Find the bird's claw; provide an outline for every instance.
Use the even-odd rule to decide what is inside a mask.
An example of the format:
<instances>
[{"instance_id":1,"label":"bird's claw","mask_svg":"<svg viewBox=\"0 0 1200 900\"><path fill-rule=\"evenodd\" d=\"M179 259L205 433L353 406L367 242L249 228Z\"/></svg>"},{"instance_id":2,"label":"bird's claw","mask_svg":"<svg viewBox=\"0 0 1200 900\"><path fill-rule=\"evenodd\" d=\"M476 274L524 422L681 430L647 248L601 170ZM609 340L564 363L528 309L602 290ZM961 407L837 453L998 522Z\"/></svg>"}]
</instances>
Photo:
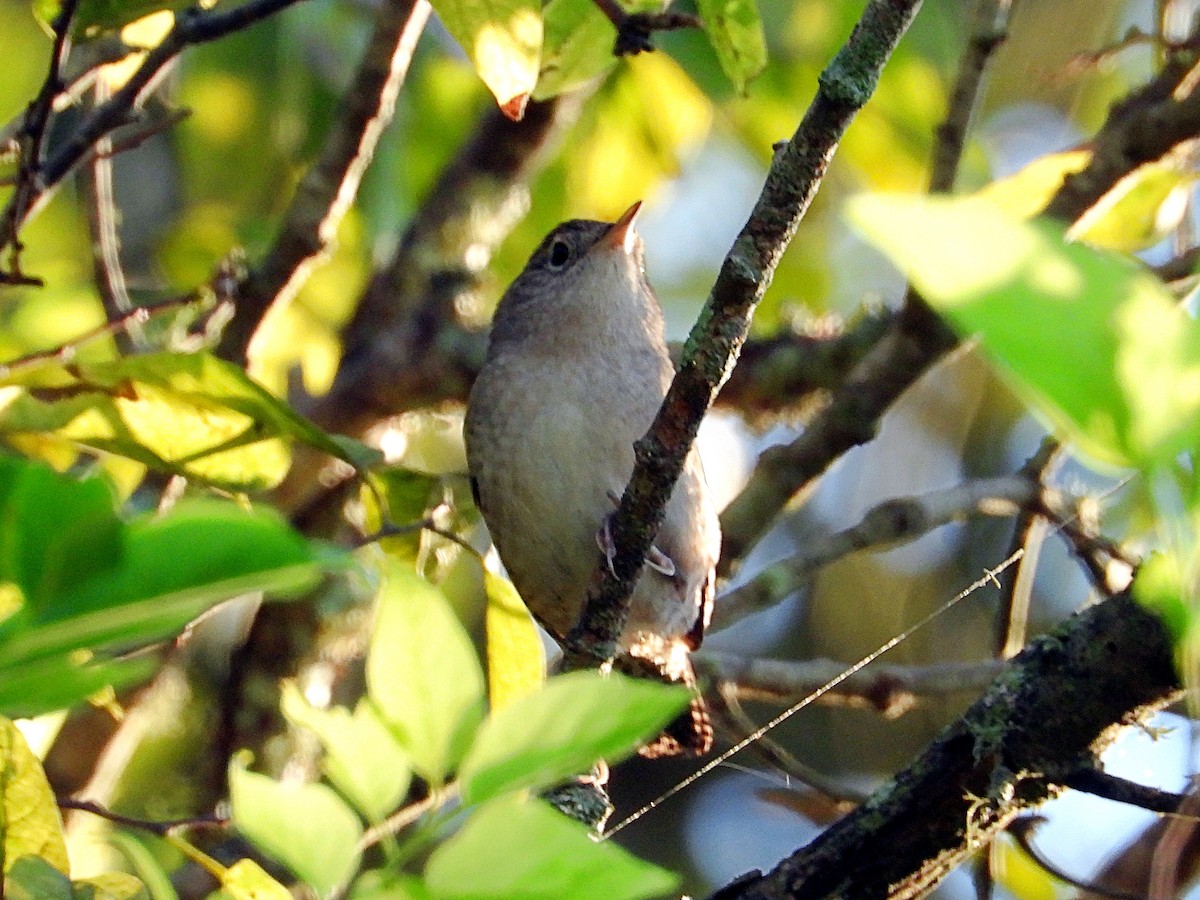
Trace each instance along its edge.
<instances>
[{"instance_id":1,"label":"bird's claw","mask_svg":"<svg viewBox=\"0 0 1200 900\"><path fill-rule=\"evenodd\" d=\"M612 538L611 529L611 513L603 518L601 526L597 532L596 539L599 549L604 553L610 573L617 579L614 562L616 554L615 544ZM675 563L671 558L655 545L651 545L646 557L646 564L659 573L669 578L674 576L677 570ZM606 492L608 497L614 506L619 506L620 498L612 490Z\"/></svg>"}]
</instances>

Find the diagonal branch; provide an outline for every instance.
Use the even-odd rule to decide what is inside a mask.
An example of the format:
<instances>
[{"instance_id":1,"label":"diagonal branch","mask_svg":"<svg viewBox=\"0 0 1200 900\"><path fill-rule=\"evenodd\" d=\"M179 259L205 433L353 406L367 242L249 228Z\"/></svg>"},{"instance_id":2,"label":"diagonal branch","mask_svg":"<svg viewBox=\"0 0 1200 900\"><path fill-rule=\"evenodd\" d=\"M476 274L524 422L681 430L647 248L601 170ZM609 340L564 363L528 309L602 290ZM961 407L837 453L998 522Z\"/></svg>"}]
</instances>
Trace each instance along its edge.
<instances>
[{"instance_id":1,"label":"diagonal branch","mask_svg":"<svg viewBox=\"0 0 1200 900\"><path fill-rule=\"evenodd\" d=\"M567 636L564 649L575 665L593 665L612 656L628 610L628 601L663 517L665 508L702 419L736 361L757 304L765 292L779 260L816 193L845 128L870 97L886 61L915 16L921 0L871 0L851 37L820 77L817 95L793 137L776 157L759 200L724 263L702 313L685 346L682 364L649 432L635 444L636 468L613 520L612 535L616 552L611 569L601 555L581 618Z\"/></svg>"},{"instance_id":2,"label":"diagonal branch","mask_svg":"<svg viewBox=\"0 0 1200 900\"><path fill-rule=\"evenodd\" d=\"M243 363L253 335L271 308L286 305L299 289L314 266L334 240L339 225L356 196L361 179L372 158L380 136L392 118L397 97L430 11L428 0L388 0L379 7L369 42L341 107L340 115L326 138L320 159L309 169L297 189L272 248L241 282L236 315L224 333L219 351L225 357Z\"/></svg>"}]
</instances>

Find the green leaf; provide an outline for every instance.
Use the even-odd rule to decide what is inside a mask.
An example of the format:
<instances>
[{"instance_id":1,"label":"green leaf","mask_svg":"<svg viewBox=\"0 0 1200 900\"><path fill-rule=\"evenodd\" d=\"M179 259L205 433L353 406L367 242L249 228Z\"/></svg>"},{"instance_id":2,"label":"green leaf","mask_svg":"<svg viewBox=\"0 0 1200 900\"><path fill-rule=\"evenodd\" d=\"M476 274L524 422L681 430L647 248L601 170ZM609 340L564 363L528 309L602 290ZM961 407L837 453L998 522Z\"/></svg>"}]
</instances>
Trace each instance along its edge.
<instances>
[{"instance_id":1,"label":"green leaf","mask_svg":"<svg viewBox=\"0 0 1200 900\"><path fill-rule=\"evenodd\" d=\"M1095 245L1130 253L1144 250L1160 242L1177 228L1186 212L1191 189L1197 178L1196 174L1171 155L1138 167L1120 180L1096 203L1084 213L1068 232L1068 237Z\"/></svg>"},{"instance_id":2,"label":"green leaf","mask_svg":"<svg viewBox=\"0 0 1200 900\"><path fill-rule=\"evenodd\" d=\"M748 82L760 73L766 65L767 55L765 36L756 0L697 0L697 8L722 68L734 84L739 94L745 95Z\"/></svg>"},{"instance_id":3,"label":"green leaf","mask_svg":"<svg viewBox=\"0 0 1200 900\"><path fill-rule=\"evenodd\" d=\"M70 873L69 862L56 801L40 764L20 732L9 719L0 718L0 816L0 839L3 845L3 857L6 873L20 857L34 857L63 874Z\"/></svg>"},{"instance_id":4,"label":"green leaf","mask_svg":"<svg viewBox=\"0 0 1200 900\"><path fill-rule=\"evenodd\" d=\"M134 876L123 872L108 872L73 881L73 897L77 900L150 900L150 894L146 886Z\"/></svg>"},{"instance_id":5,"label":"green leaf","mask_svg":"<svg viewBox=\"0 0 1200 900\"><path fill-rule=\"evenodd\" d=\"M392 466L370 473L370 486L364 485L362 495L366 511L366 526L368 533L378 531L385 525L403 526L419 522L424 519L429 508L435 503L435 489L440 483L436 477L399 466ZM384 538L380 543L390 557L406 563L416 563L422 544L422 530L414 529L408 532ZM378 503L383 500L382 510Z\"/></svg>"},{"instance_id":6,"label":"green leaf","mask_svg":"<svg viewBox=\"0 0 1200 900\"><path fill-rule=\"evenodd\" d=\"M1016 390L1060 432L1075 440L1081 450L1101 463L1151 468L1200 442L1200 329L1177 306L1163 285L1128 259L1079 244L1065 243L1054 223L1022 221L978 200L951 200L874 195L855 198L847 212L858 229L897 264L930 303L964 335L977 335L985 349L1012 377Z\"/></svg>"},{"instance_id":7,"label":"green leaf","mask_svg":"<svg viewBox=\"0 0 1200 900\"><path fill-rule=\"evenodd\" d=\"M3 896L7 900L73 900L74 895L70 880L61 871L41 857L32 854L12 859L5 874Z\"/></svg>"},{"instance_id":8,"label":"green leaf","mask_svg":"<svg viewBox=\"0 0 1200 900\"><path fill-rule=\"evenodd\" d=\"M348 895L348 900L435 900L420 878L412 875L398 874L392 871L373 870L356 879Z\"/></svg>"},{"instance_id":9,"label":"green leaf","mask_svg":"<svg viewBox=\"0 0 1200 900\"><path fill-rule=\"evenodd\" d=\"M537 80L543 37L543 25L540 4L531 0L436 0L433 5L446 28L462 47L474 65L480 77L510 118L519 119Z\"/></svg>"},{"instance_id":10,"label":"green leaf","mask_svg":"<svg viewBox=\"0 0 1200 900\"><path fill-rule=\"evenodd\" d=\"M290 440L298 440L361 469L378 460L378 453L347 439L333 439L252 380L242 369L206 353L156 353L105 362L20 372L20 377L42 381L52 376L55 384L51 395L15 390L20 382L10 381L7 402L0 404L0 437L15 441L49 433L82 446L127 457L156 469L240 491L266 490L280 483L290 464Z\"/></svg>"},{"instance_id":11,"label":"green leaf","mask_svg":"<svg viewBox=\"0 0 1200 900\"><path fill-rule=\"evenodd\" d=\"M337 887L347 882L359 866L362 829L357 817L331 789L321 784L282 783L247 770L241 761L234 761L229 770L230 797L233 819L239 831L266 854L287 867L321 896L327 896Z\"/></svg>"},{"instance_id":12,"label":"green leaf","mask_svg":"<svg viewBox=\"0 0 1200 900\"><path fill-rule=\"evenodd\" d=\"M498 710L525 696L537 691L545 682L545 651L539 631L530 613L510 581L485 568L484 583L487 599L485 618L487 641L488 685L491 710Z\"/></svg>"},{"instance_id":13,"label":"green leaf","mask_svg":"<svg viewBox=\"0 0 1200 900\"><path fill-rule=\"evenodd\" d=\"M611 54L617 31L610 20L601 13L592 0L550 0L543 10L545 30L545 43L534 98L543 100L578 88L614 67L617 59Z\"/></svg>"},{"instance_id":14,"label":"green leaf","mask_svg":"<svg viewBox=\"0 0 1200 900\"><path fill-rule=\"evenodd\" d=\"M617 61L612 52L617 30L592 0L550 0L543 9L545 37L538 80L533 96L541 100L578 89L616 66ZM642 12L657 11L662 5L655 0L638 0L620 4L628 12Z\"/></svg>"},{"instance_id":15,"label":"green leaf","mask_svg":"<svg viewBox=\"0 0 1200 900\"><path fill-rule=\"evenodd\" d=\"M470 817L461 831L434 851L425 870L426 883L434 894L443 898L522 898L526 900L569 898L573 900L627 900L660 896L676 891L680 880L673 873L639 860L612 842L595 843L587 829L536 799L507 796L487 804Z\"/></svg>"},{"instance_id":16,"label":"green leaf","mask_svg":"<svg viewBox=\"0 0 1200 900\"><path fill-rule=\"evenodd\" d=\"M39 464L0 454L0 586L9 600L0 613L0 710L27 716L72 704L108 683L126 683L149 673L153 659L111 660L107 656L173 636L211 606L248 591L295 591L313 584L321 572L347 559L303 540L275 511L216 501L183 501L165 516L147 514L126 523L117 516L111 491L100 478L76 480Z\"/></svg>"},{"instance_id":17,"label":"green leaf","mask_svg":"<svg viewBox=\"0 0 1200 900\"><path fill-rule=\"evenodd\" d=\"M392 563L384 567L384 582L379 594L376 621L367 662L368 694L388 724L394 728L413 761L414 768L428 781L439 785L453 769L483 716L484 680L474 648L446 599L437 589L411 571Z\"/></svg>"},{"instance_id":18,"label":"green leaf","mask_svg":"<svg viewBox=\"0 0 1200 900\"><path fill-rule=\"evenodd\" d=\"M371 822L380 822L397 807L408 791L412 773L411 762L399 743L368 702L360 701L353 713L343 707L318 709L310 705L293 682L285 682L282 692L281 709L287 720L315 732L325 751L323 767L331 783Z\"/></svg>"},{"instance_id":19,"label":"green leaf","mask_svg":"<svg viewBox=\"0 0 1200 900\"><path fill-rule=\"evenodd\" d=\"M157 671L161 660L150 654L115 660L91 657L84 653L77 655L65 650L63 655L23 661L15 664L0 666L0 711L13 717L31 717L55 710L66 709L108 687L118 689L145 681Z\"/></svg>"},{"instance_id":20,"label":"green leaf","mask_svg":"<svg viewBox=\"0 0 1200 900\"><path fill-rule=\"evenodd\" d=\"M478 803L508 791L549 786L587 770L600 759L614 762L632 753L641 741L654 736L687 706L691 694L685 688L621 676L616 673L576 672L551 679L542 691L518 700L492 714L483 725L459 772L462 796L467 803Z\"/></svg>"}]
</instances>

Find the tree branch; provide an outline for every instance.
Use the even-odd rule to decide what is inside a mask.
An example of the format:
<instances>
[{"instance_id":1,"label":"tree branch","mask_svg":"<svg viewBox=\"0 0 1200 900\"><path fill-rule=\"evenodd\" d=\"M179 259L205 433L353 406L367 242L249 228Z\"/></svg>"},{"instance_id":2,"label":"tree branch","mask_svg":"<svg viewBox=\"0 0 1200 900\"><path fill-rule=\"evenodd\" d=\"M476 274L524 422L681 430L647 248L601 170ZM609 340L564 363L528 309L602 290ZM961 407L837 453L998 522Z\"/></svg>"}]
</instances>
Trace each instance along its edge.
<instances>
[{"instance_id":1,"label":"tree branch","mask_svg":"<svg viewBox=\"0 0 1200 900\"><path fill-rule=\"evenodd\" d=\"M363 175L372 158L380 136L392 118L397 97L430 11L428 0L385 0L377 10L373 31L356 72L340 106L340 114L326 138L321 155L299 184L272 248L239 285L236 315L225 331L218 352L224 357L244 363L251 338L271 308L288 304L337 235L337 229L355 197Z\"/></svg>"},{"instance_id":2,"label":"tree branch","mask_svg":"<svg viewBox=\"0 0 1200 900\"><path fill-rule=\"evenodd\" d=\"M563 644L570 663L582 667L611 658L624 623L631 594L701 420L734 365L749 328L754 309L765 292L778 261L814 197L844 130L872 93L886 61L917 12L921 0L870 0L852 35L820 77L817 95L792 138L774 161L756 206L725 260L709 298L686 343L681 366L649 432L635 444L636 467L611 524L615 555L611 568L601 554L582 614Z\"/></svg>"},{"instance_id":3,"label":"tree branch","mask_svg":"<svg viewBox=\"0 0 1200 900\"><path fill-rule=\"evenodd\" d=\"M64 0L51 26L54 36L48 73L38 94L27 108L17 141L19 160L15 189L0 221L0 249L10 248L9 272L0 271L0 283L40 285L40 280L23 274L20 263L21 243L19 237L20 224L29 209L34 205L39 189L39 177L44 143L55 100L64 88L62 71L70 45L69 38L71 23L80 0Z\"/></svg>"},{"instance_id":4,"label":"tree branch","mask_svg":"<svg viewBox=\"0 0 1200 900\"><path fill-rule=\"evenodd\" d=\"M694 15L666 10L658 12L641 12L629 13L615 0L593 0L594 4L618 30L612 53L617 57L655 50L652 40L653 33L659 31L701 27L701 20Z\"/></svg>"},{"instance_id":5,"label":"tree branch","mask_svg":"<svg viewBox=\"0 0 1200 900\"><path fill-rule=\"evenodd\" d=\"M1058 794L1083 761L1092 761L1125 725L1170 702L1180 691L1170 640L1160 620L1125 593L1080 612L1050 634L1035 639L960 720L951 724L917 761L859 807L765 875L753 872L714 894L712 900L847 897L922 897L968 856L987 843L1016 816Z\"/></svg>"},{"instance_id":6,"label":"tree branch","mask_svg":"<svg viewBox=\"0 0 1200 900\"><path fill-rule=\"evenodd\" d=\"M811 401L815 392L835 389L894 324L896 313L885 308L871 310L845 326L831 326L824 319L803 332L789 327L769 337L750 338L743 346L736 366L715 400L716 405L732 408L745 417L768 416L795 409Z\"/></svg>"}]
</instances>

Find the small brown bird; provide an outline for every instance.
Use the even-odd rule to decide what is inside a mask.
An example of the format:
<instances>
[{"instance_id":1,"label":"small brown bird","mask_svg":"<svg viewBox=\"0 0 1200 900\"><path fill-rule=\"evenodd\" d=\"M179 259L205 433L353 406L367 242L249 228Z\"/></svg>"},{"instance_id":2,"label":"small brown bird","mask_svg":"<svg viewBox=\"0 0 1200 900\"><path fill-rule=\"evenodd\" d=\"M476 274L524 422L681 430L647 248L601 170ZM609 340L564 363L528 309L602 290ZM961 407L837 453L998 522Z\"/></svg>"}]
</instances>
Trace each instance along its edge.
<instances>
[{"instance_id":1,"label":"small brown bird","mask_svg":"<svg viewBox=\"0 0 1200 900\"><path fill-rule=\"evenodd\" d=\"M597 558L597 544L612 557L607 524L634 468L633 443L647 431L675 374L664 342L662 312L644 274L643 244L634 227L639 202L612 224L576 219L560 225L546 237L504 295L495 313L486 362L469 394L464 437L476 500L508 573L532 613L559 640L578 620ZM649 670L672 680L695 684L688 651L698 647L711 613L720 536L718 522L696 449L690 451L646 567L632 597L628 622L620 638L618 666L636 673ZM697 698L690 727L673 727L642 753L649 755L707 751L712 732Z\"/></svg>"}]
</instances>

